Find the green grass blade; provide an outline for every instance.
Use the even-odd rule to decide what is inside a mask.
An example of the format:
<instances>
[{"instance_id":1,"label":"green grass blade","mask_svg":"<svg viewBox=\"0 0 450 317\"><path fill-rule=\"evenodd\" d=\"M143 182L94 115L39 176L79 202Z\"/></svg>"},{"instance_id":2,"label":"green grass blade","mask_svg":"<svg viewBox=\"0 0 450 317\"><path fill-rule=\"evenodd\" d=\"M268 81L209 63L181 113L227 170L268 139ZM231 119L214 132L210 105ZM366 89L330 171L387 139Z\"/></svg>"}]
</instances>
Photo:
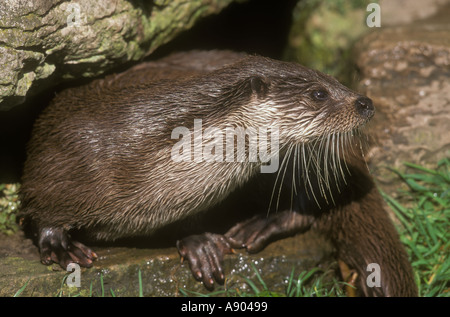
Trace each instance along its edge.
<instances>
[{"instance_id":1,"label":"green grass blade","mask_svg":"<svg viewBox=\"0 0 450 317\"><path fill-rule=\"evenodd\" d=\"M139 289L139 297L144 297L143 293L143 289L142 276L140 268L138 271L138 275Z\"/></svg>"},{"instance_id":2,"label":"green grass blade","mask_svg":"<svg viewBox=\"0 0 450 317\"><path fill-rule=\"evenodd\" d=\"M26 282L13 296L14 297L19 297L21 294L25 289L28 285L29 282L31 278L29 278Z\"/></svg>"}]
</instances>

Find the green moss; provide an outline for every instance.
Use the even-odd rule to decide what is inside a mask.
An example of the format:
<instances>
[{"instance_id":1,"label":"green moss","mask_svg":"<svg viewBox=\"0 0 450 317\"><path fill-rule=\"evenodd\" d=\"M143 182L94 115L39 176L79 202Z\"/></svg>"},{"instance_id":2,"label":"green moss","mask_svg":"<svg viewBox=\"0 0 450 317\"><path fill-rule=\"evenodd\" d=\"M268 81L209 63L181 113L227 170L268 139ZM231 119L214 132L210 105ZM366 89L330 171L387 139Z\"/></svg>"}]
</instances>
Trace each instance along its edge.
<instances>
[{"instance_id":1,"label":"green moss","mask_svg":"<svg viewBox=\"0 0 450 317\"><path fill-rule=\"evenodd\" d=\"M15 95L20 96L25 96L27 92L31 86L37 75L33 72L29 72L24 74L23 74L22 78L20 78L17 82L15 93Z\"/></svg>"},{"instance_id":2,"label":"green moss","mask_svg":"<svg viewBox=\"0 0 450 317\"><path fill-rule=\"evenodd\" d=\"M354 43L361 35L370 30L366 25L365 20L368 13L366 10L367 5L374 1L364 0L343 1L319 0L306 0L299 2L293 13L293 24L289 38L289 45L285 52L285 59L295 61L310 67L330 74L337 77L347 84L348 82L350 65L351 49Z\"/></svg>"},{"instance_id":3,"label":"green moss","mask_svg":"<svg viewBox=\"0 0 450 317\"><path fill-rule=\"evenodd\" d=\"M51 75L52 75L56 68L57 67L53 64L44 63L42 66L38 66L36 69L36 79L41 79L49 77Z\"/></svg>"},{"instance_id":4,"label":"green moss","mask_svg":"<svg viewBox=\"0 0 450 317\"><path fill-rule=\"evenodd\" d=\"M19 227L16 223L16 213L19 207L18 192L19 184L0 184L0 232L7 234L12 234L18 231Z\"/></svg>"}]
</instances>

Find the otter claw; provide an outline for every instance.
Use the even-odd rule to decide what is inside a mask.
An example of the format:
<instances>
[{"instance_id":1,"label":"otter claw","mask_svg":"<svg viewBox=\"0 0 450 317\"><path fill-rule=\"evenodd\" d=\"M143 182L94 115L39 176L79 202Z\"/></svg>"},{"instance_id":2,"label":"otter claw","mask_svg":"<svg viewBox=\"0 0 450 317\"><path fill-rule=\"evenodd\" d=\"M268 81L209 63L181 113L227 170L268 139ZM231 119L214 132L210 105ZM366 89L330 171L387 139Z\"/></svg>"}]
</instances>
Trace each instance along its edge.
<instances>
[{"instance_id":1,"label":"otter claw","mask_svg":"<svg viewBox=\"0 0 450 317\"><path fill-rule=\"evenodd\" d=\"M225 235L232 247L240 248L244 248L250 253L255 253L260 251L268 245L271 241L297 233L308 229L313 221L313 217L298 214L298 213L290 211L284 211L268 217L257 215L247 220L237 224L228 231Z\"/></svg>"},{"instance_id":2,"label":"otter claw","mask_svg":"<svg viewBox=\"0 0 450 317\"><path fill-rule=\"evenodd\" d=\"M177 248L182 259L188 260L189 265L195 279L203 282L203 283L207 289L213 289L215 281L222 285L225 280L225 276L222 263L224 254L229 254L233 252L226 238L221 235L209 233L206 233L202 235L195 235L187 237L181 240L177 241Z\"/></svg>"},{"instance_id":3,"label":"otter claw","mask_svg":"<svg viewBox=\"0 0 450 317\"><path fill-rule=\"evenodd\" d=\"M63 229L45 228L40 231L39 241L39 245L41 257L41 262L46 265L49 265L53 263L57 263L64 269L66 269L68 264L72 263L76 263L83 267L91 267L94 260L97 259L97 254L89 248L77 241L71 241L69 236Z\"/></svg>"}]
</instances>

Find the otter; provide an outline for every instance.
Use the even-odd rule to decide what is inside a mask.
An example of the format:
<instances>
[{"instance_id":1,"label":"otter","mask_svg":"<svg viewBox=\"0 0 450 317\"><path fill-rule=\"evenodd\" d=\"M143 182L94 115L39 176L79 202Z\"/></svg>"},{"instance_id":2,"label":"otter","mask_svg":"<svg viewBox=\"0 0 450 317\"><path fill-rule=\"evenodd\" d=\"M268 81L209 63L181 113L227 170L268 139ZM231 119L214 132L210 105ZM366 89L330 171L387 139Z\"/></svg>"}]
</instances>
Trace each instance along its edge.
<instances>
[{"instance_id":1,"label":"otter","mask_svg":"<svg viewBox=\"0 0 450 317\"><path fill-rule=\"evenodd\" d=\"M279 61L259 56L215 51L180 53L135 67L123 73L96 80L87 85L68 89L58 94L36 121L28 146L20 193L22 222L31 232L39 249L42 264L59 263L64 269L71 261L90 268L98 254L75 238L78 231L93 240L110 241L131 237L151 237L175 224L194 223L222 211L232 222L231 209L242 217L223 232L212 232L213 228L177 238L176 245L182 258L187 260L195 278L211 289L215 282L224 283L223 257L235 248L245 248L250 252L257 252L276 239L313 229L323 233L335 245L338 258L359 274L358 287L365 296L415 296L417 292L410 264L367 168L359 143L361 130L374 114L374 107L370 99L349 89L330 76L295 63ZM268 136L276 139L278 147L266 143L266 149L279 163L276 173L262 173L269 160L250 160L249 135L245 135L244 157L234 153L225 160L219 155L226 150L221 145L224 140L211 144L211 137L196 147L196 120L201 119L200 133L238 128L256 131L259 127L274 128ZM366 284L367 266L375 262L381 267L381 286L370 288ZM178 127L187 133L182 139L191 142L179 152L179 139L172 134ZM233 137L230 144L237 145L238 141ZM182 153L176 160L173 155Z\"/></svg>"}]
</instances>

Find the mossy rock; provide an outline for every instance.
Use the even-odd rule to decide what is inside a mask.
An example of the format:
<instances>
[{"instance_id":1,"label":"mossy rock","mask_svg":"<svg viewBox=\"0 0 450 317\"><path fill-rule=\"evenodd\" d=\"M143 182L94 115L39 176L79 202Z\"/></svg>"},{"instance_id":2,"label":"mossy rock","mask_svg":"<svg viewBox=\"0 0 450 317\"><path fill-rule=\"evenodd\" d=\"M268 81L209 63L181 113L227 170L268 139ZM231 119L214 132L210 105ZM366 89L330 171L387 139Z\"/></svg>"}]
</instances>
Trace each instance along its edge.
<instances>
[{"instance_id":1,"label":"mossy rock","mask_svg":"<svg viewBox=\"0 0 450 317\"><path fill-rule=\"evenodd\" d=\"M102 0L79 0L75 2L59 1L15 1L0 2L0 74L0 110L7 110L23 102L29 96L66 79L97 76L114 67L129 61L137 61L150 54L158 47L174 38L177 34L192 27L200 18L219 12L235 0L170 0L149 1L139 0L120 0L116 1Z\"/></svg>"}]
</instances>

